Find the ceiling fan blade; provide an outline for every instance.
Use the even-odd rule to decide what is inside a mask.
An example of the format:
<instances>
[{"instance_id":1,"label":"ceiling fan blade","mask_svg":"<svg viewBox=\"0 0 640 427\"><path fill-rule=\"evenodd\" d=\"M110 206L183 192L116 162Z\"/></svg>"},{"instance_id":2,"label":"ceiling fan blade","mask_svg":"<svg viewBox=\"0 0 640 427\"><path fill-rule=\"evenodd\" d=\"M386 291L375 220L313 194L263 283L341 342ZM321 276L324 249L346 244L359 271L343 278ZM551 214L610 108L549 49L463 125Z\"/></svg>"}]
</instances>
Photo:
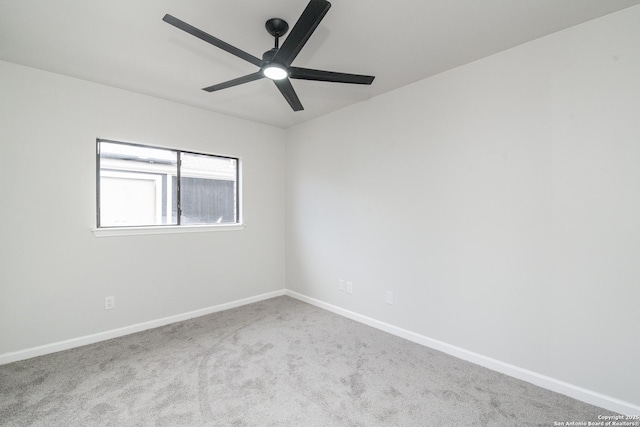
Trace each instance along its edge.
<instances>
[{"instance_id":1,"label":"ceiling fan blade","mask_svg":"<svg viewBox=\"0 0 640 427\"><path fill-rule=\"evenodd\" d=\"M223 50L249 62L259 67L262 66L262 60L229 44L194 27L168 14L163 17L163 21L164 21L194 36Z\"/></svg>"},{"instance_id":2,"label":"ceiling fan blade","mask_svg":"<svg viewBox=\"0 0 640 427\"><path fill-rule=\"evenodd\" d=\"M278 88L291 107L295 111L300 111L304 109L290 81L288 78L280 80L273 80L275 84Z\"/></svg>"},{"instance_id":3,"label":"ceiling fan blade","mask_svg":"<svg viewBox=\"0 0 640 427\"><path fill-rule=\"evenodd\" d=\"M356 84L369 85L374 81L375 76L360 75L311 69L296 67L289 67L291 78L298 79L321 81L343 83Z\"/></svg>"},{"instance_id":4,"label":"ceiling fan blade","mask_svg":"<svg viewBox=\"0 0 640 427\"><path fill-rule=\"evenodd\" d=\"M202 89L208 92L212 92L224 89L246 83L260 79L264 77L263 73L260 71L228 81L208 87Z\"/></svg>"},{"instance_id":5,"label":"ceiling fan blade","mask_svg":"<svg viewBox=\"0 0 640 427\"><path fill-rule=\"evenodd\" d=\"M307 41L313 33L331 7L331 3L325 0L311 0L296 23L288 36L274 57L273 61L286 66L291 64Z\"/></svg>"}]
</instances>

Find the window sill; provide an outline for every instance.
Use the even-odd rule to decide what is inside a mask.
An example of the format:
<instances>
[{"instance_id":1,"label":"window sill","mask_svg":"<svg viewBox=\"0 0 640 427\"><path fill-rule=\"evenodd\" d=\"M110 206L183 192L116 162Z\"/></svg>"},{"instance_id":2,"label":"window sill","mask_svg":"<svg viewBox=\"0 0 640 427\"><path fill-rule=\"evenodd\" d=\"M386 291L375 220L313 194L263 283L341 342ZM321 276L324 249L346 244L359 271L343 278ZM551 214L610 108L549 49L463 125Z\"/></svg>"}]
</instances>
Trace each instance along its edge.
<instances>
[{"instance_id":1,"label":"window sill","mask_svg":"<svg viewBox=\"0 0 640 427\"><path fill-rule=\"evenodd\" d=\"M121 227L95 228L91 230L96 237L124 236L135 235L164 234L198 233L203 232L211 232L244 230L244 224L217 224L215 225L192 225L170 226L155 226L133 227Z\"/></svg>"}]
</instances>

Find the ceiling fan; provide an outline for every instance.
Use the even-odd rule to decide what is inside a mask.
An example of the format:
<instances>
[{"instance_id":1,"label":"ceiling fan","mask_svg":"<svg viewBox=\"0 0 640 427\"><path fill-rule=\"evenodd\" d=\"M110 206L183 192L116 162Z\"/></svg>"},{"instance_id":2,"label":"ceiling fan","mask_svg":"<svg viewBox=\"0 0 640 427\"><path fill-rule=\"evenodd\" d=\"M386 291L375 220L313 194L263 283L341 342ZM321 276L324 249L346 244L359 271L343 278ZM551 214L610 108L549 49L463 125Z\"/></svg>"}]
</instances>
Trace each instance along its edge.
<instances>
[{"instance_id":1,"label":"ceiling fan","mask_svg":"<svg viewBox=\"0 0 640 427\"><path fill-rule=\"evenodd\" d=\"M304 109L289 79L299 79L343 83L370 85L375 77L371 76L319 70L290 66L331 7L330 3L325 0L311 0L280 48L279 40L289 29L288 23L282 19L276 18L269 19L265 24L266 29L275 39L275 46L263 54L261 59L254 56L200 30L168 14L163 17L164 21L182 30L259 67L259 71L245 76L204 88L208 93L246 83L267 77L272 80L294 111L299 111Z\"/></svg>"}]
</instances>

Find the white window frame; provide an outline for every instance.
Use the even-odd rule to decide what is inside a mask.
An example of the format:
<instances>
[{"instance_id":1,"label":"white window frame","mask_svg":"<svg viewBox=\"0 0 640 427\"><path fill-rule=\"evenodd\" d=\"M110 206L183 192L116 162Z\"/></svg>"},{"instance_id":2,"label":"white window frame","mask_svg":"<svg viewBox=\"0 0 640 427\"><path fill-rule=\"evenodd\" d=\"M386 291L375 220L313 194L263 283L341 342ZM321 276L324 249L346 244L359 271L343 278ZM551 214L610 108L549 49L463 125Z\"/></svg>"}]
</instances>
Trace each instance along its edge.
<instances>
[{"instance_id":1,"label":"white window frame","mask_svg":"<svg viewBox=\"0 0 640 427\"><path fill-rule=\"evenodd\" d=\"M156 201L154 210L155 221L157 225L162 218L162 179L160 175L154 174L137 173L113 171L108 170L101 172L101 177L132 179L146 181L153 181L155 186L155 199ZM167 191L167 220L170 221L172 213L170 209L172 200L172 196L169 188Z\"/></svg>"}]
</instances>

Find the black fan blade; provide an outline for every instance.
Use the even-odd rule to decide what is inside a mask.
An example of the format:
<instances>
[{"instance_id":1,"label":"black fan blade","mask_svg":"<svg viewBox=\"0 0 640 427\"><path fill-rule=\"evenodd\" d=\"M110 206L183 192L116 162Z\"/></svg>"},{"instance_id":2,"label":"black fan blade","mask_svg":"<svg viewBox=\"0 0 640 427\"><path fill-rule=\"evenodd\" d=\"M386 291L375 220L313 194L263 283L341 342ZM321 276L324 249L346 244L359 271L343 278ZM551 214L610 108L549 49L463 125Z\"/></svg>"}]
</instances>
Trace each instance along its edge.
<instances>
[{"instance_id":1,"label":"black fan blade","mask_svg":"<svg viewBox=\"0 0 640 427\"><path fill-rule=\"evenodd\" d=\"M343 83L356 84L369 85L374 81L375 76L360 75L311 69L295 67L290 67L290 78L299 79L321 81Z\"/></svg>"},{"instance_id":2,"label":"black fan blade","mask_svg":"<svg viewBox=\"0 0 640 427\"><path fill-rule=\"evenodd\" d=\"M311 0L296 23L288 36L273 59L274 62L288 66L291 64L308 40L322 20L332 5L327 0Z\"/></svg>"},{"instance_id":3,"label":"black fan blade","mask_svg":"<svg viewBox=\"0 0 640 427\"><path fill-rule=\"evenodd\" d=\"M235 86L253 81L260 79L264 77L262 71L258 71L258 72L234 79L229 81L214 85L209 87L203 88L204 91L211 92L220 90Z\"/></svg>"},{"instance_id":4,"label":"black fan blade","mask_svg":"<svg viewBox=\"0 0 640 427\"><path fill-rule=\"evenodd\" d=\"M300 111L304 109L290 81L288 78L280 80L273 80L275 84L278 88L291 107L295 111Z\"/></svg>"},{"instance_id":5,"label":"black fan blade","mask_svg":"<svg viewBox=\"0 0 640 427\"><path fill-rule=\"evenodd\" d=\"M202 40L228 52L259 67L262 66L262 60L229 44L194 27L168 14L167 13L162 20Z\"/></svg>"}]
</instances>

